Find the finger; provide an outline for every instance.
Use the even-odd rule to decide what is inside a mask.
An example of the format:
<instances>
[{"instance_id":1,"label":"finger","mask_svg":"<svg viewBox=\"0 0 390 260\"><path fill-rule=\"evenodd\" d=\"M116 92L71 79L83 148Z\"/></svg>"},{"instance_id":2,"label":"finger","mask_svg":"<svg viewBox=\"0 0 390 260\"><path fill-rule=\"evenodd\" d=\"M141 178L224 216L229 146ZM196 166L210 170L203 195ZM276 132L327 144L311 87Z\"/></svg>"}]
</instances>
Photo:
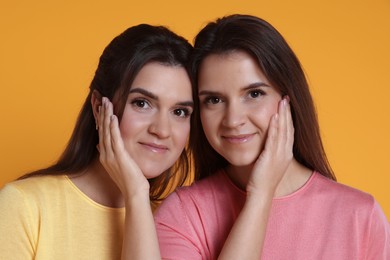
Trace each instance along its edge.
<instances>
[{"instance_id":1,"label":"finger","mask_svg":"<svg viewBox=\"0 0 390 260\"><path fill-rule=\"evenodd\" d=\"M111 125L110 125L112 148L115 155L119 155L123 154L124 149L124 145L122 137L120 132L118 118L114 115L112 115L110 119L111 119Z\"/></svg>"},{"instance_id":2,"label":"finger","mask_svg":"<svg viewBox=\"0 0 390 260\"><path fill-rule=\"evenodd\" d=\"M292 152L294 140L294 131L295 133L294 125L292 117L291 107L289 99L287 95L286 117L287 121L286 120L287 126L287 144L290 148L291 146L291 152Z\"/></svg>"},{"instance_id":3,"label":"finger","mask_svg":"<svg viewBox=\"0 0 390 260\"><path fill-rule=\"evenodd\" d=\"M104 115L104 110L103 101L102 104L98 109L99 109L98 124L98 129L99 141L98 145L100 154L100 158L104 158L105 156L104 139L104 131L103 127Z\"/></svg>"},{"instance_id":4,"label":"finger","mask_svg":"<svg viewBox=\"0 0 390 260\"><path fill-rule=\"evenodd\" d=\"M271 117L267 135L267 138L266 138L263 152L269 153L273 153L275 150L277 146L278 130L278 126L279 116L278 112Z\"/></svg>"},{"instance_id":5,"label":"finger","mask_svg":"<svg viewBox=\"0 0 390 260\"><path fill-rule=\"evenodd\" d=\"M279 115L278 126L278 148L282 148L285 146L287 139L287 130L288 132L287 125L287 116L288 118L286 111L287 111L286 106L287 108L287 101L284 97L279 103L278 111Z\"/></svg>"},{"instance_id":6,"label":"finger","mask_svg":"<svg viewBox=\"0 0 390 260\"><path fill-rule=\"evenodd\" d=\"M110 115L111 123L110 127L111 133L111 138L113 153L114 153L117 172L116 182L120 183L122 193L127 194L130 192L130 187L127 185L122 185L125 183L130 183L128 182L136 183L140 181L145 181L146 179L141 170L133 159L127 151L126 151L122 136L120 131L118 118L114 115Z\"/></svg>"},{"instance_id":7,"label":"finger","mask_svg":"<svg viewBox=\"0 0 390 260\"><path fill-rule=\"evenodd\" d=\"M112 107L112 103L106 98L105 97L103 102L104 110L104 124L103 128L104 144L107 159L112 158L113 154L111 140L111 131L110 127L111 123L111 118L113 111Z\"/></svg>"}]
</instances>

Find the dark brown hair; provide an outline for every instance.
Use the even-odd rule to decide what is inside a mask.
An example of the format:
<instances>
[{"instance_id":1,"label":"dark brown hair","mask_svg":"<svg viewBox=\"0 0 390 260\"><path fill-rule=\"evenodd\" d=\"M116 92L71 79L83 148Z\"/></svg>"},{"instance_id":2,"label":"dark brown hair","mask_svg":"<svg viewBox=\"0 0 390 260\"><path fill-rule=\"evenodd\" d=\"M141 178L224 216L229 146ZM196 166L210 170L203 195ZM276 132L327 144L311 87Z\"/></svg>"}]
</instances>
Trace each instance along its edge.
<instances>
[{"instance_id":1,"label":"dark brown hair","mask_svg":"<svg viewBox=\"0 0 390 260\"><path fill-rule=\"evenodd\" d=\"M208 24L199 32L195 39L193 56L191 63L191 71L195 86L194 93L196 108L193 117L193 126L201 126L199 107L199 102L197 98L197 78L202 61L210 54L223 54L238 50L248 53L257 61L259 66L271 84L278 88L281 94L289 95L295 131L293 151L294 157L298 162L311 169L319 172L323 175L334 180L336 179L327 159L321 139L316 111L306 78L300 63L296 56L280 33L266 21L254 16L237 14L224 17ZM195 178L204 178L227 166L228 162L210 146L201 127L195 128L190 140L190 145L194 152L195 164Z\"/></svg>"},{"instance_id":2,"label":"dark brown hair","mask_svg":"<svg viewBox=\"0 0 390 260\"><path fill-rule=\"evenodd\" d=\"M53 166L24 175L20 179L34 176L49 175L75 174L84 171L99 156L96 147L98 143L98 133L95 128L95 122L91 102L92 93L95 89L102 95L113 101L115 114L121 119L130 89L134 79L143 66L150 62L159 62L168 66L183 66L188 72L188 61L193 48L185 39L177 35L165 27L141 24L129 28L115 38L111 42L104 50L100 58L98 66L90 86L90 90L81 110L71 137L63 153L57 162ZM169 181L176 172L176 183L182 186L190 170L190 161L185 148L178 161L173 167L154 179L150 179L150 197L152 201L158 200L167 193L167 188L172 188Z\"/></svg>"}]
</instances>

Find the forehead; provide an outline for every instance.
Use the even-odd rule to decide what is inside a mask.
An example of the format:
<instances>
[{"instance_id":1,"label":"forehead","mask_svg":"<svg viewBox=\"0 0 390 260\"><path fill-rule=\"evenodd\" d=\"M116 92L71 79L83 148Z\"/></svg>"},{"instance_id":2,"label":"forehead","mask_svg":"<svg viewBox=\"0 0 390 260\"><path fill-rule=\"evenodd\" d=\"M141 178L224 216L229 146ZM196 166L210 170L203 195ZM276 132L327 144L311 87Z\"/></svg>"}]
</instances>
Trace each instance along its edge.
<instances>
[{"instance_id":1,"label":"forehead","mask_svg":"<svg viewBox=\"0 0 390 260\"><path fill-rule=\"evenodd\" d=\"M145 89L154 94L161 97L168 96L172 96L172 94L177 94L174 96L180 97L183 99L192 99L192 94L191 83L187 71L181 66L169 65L157 62L150 62L143 66L135 77L130 89L137 88L141 88Z\"/></svg>"},{"instance_id":2,"label":"forehead","mask_svg":"<svg viewBox=\"0 0 390 260\"><path fill-rule=\"evenodd\" d=\"M260 68L256 60L249 54L243 51L236 51L232 52L219 54L212 54L206 57L201 64L199 71L199 76L198 81L199 85L199 89L226 86L245 87L251 84L261 82L270 85L268 80Z\"/></svg>"}]
</instances>

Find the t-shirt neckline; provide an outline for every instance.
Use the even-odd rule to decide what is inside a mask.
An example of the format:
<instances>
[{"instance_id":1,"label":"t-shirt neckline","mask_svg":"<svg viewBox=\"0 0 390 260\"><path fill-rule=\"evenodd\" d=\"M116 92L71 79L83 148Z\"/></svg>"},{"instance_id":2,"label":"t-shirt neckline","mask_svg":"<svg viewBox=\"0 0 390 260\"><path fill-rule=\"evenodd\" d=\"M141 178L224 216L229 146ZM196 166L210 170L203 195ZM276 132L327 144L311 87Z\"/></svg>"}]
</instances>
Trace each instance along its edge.
<instances>
[{"instance_id":1,"label":"t-shirt neckline","mask_svg":"<svg viewBox=\"0 0 390 260\"><path fill-rule=\"evenodd\" d=\"M287 199L298 196L310 187L319 174L318 172L314 171L313 171L307 181L299 188L293 192L284 196L273 198L273 201L279 201ZM243 196L246 196L246 191L243 190L236 186L232 181L227 174L225 170L221 170L218 174L221 174L231 187Z\"/></svg>"}]
</instances>

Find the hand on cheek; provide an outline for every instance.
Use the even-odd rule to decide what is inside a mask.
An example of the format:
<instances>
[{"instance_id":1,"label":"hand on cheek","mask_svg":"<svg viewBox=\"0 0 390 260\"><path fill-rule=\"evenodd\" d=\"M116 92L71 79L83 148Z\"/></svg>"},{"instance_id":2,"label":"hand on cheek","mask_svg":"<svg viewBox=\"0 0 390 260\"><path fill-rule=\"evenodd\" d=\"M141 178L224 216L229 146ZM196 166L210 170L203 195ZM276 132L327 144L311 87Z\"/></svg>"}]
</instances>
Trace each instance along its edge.
<instances>
[{"instance_id":1,"label":"hand on cheek","mask_svg":"<svg viewBox=\"0 0 390 260\"><path fill-rule=\"evenodd\" d=\"M278 112L271 117L267 137L264 148L256 162L250 179L248 183L247 190L248 193L253 193L264 192L271 196L273 196L278 185L285 173L293 157L292 149L294 140L294 130L288 96L284 98L278 103Z\"/></svg>"},{"instance_id":2,"label":"hand on cheek","mask_svg":"<svg viewBox=\"0 0 390 260\"><path fill-rule=\"evenodd\" d=\"M124 144L119 128L118 118L113 113L113 105L107 98L103 97L102 101L102 105L99 110L99 131L99 144L98 144L100 155L99 159L105 169L121 191L126 200L137 194L143 194L149 198L149 184L147 180L136 163L134 161L126 150Z\"/></svg>"}]
</instances>

